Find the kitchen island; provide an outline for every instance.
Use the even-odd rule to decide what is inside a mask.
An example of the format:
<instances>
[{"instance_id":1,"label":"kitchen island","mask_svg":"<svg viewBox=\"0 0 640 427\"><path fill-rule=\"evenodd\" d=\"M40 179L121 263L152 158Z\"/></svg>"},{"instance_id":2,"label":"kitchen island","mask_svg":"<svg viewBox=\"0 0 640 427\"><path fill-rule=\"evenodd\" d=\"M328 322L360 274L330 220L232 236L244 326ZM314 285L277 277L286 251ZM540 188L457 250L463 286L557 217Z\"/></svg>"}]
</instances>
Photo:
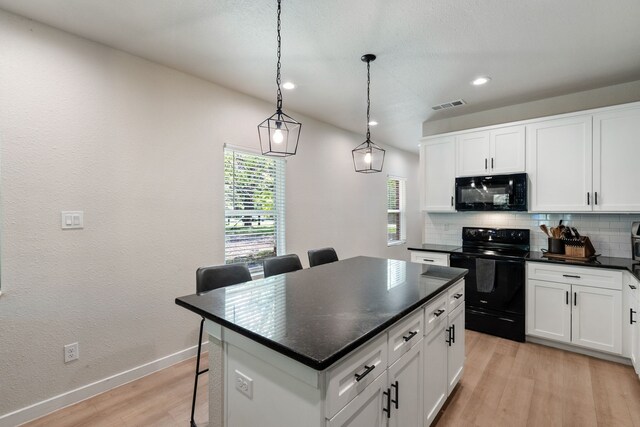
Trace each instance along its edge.
<instances>
[{"instance_id":1,"label":"kitchen island","mask_svg":"<svg viewBox=\"0 0 640 427\"><path fill-rule=\"evenodd\" d=\"M330 426L425 425L431 422L462 374L464 359L464 280L467 270L367 257L356 257L329 264L219 289L203 294L177 298L176 303L204 317L209 340L210 426Z\"/></svg>"}]
</instances>

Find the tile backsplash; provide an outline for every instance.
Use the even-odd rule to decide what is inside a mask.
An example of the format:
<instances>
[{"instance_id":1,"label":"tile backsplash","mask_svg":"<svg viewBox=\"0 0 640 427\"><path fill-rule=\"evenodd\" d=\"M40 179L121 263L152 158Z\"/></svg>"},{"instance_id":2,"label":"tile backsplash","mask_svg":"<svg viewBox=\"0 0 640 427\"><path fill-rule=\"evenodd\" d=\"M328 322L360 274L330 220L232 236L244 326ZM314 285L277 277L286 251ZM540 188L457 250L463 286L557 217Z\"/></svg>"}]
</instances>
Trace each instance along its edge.
<instances>
[{"instance_id":1,"label":"tile backsplash","mask_svg":"<svg viewBox=\"0 0 640 427\"><path fill-rule=\"evenodd\" d=\"M631 258L630 230L632 221L640 221L640 214L554 214L479 212L461 212L457 213L425 213L423 237L423 243L461 245L461 234L463 226L489 227L500 228L529 228L531 232L531 251L538 251L542 248L547 248L547 236L538 228L542 224L555 227L562 218L564 224L577 228L581 235L589 236L597 252L605 256Z\"/></svg>"}]
</instances>

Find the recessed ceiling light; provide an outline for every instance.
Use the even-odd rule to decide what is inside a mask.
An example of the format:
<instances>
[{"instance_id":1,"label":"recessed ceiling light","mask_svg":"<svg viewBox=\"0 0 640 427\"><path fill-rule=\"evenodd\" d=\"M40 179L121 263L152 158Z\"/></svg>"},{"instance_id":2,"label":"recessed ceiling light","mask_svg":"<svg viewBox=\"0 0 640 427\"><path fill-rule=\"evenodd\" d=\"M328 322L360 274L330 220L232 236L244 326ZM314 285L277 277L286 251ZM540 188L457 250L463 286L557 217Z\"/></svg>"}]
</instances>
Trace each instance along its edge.
<instances>
[{"instance_id":1,"label":"recessed ceiling light","mask_svg":"<svg viewBox=\"0 0 640 427\"><path fill-rule=\"evenodd\" d=\"M367 123L371 126L375 126L378 125L378 122L376 121L370 121Z\"/></svg>"},{"instance_id":2,"label":"recessed ceiling light","mask_svg":"<svg viewBox=\"0 0 640 427\"><path fill-rule=\"evenodd\" d=\"M472 84L478 86L483 85L487 83L491 80L491 78L487 76L481 76L483 77L479 77L472 81Z\"/></svg>"},{"instance_id":3,"label":"recessed ceiling light","mask_svg":"<svg viewBox=\"0 0 640 427\"><path fill-rule=\"evenodd\" d=\"M290 90L294 89L296 87L294 83L289 81L284 83L283 83L282 87L285 89Z\"/></svg>"}]
</instances>

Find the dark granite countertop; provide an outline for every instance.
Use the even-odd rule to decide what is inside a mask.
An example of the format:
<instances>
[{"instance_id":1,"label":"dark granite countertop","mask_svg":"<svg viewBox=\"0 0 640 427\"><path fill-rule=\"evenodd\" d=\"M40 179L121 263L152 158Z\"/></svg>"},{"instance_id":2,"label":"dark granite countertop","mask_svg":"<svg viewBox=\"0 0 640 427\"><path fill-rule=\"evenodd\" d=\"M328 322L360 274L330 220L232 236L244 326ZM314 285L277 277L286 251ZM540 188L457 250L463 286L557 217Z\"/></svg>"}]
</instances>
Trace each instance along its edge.
<instances>
[{"instance_id":1,"label":"dark granite countertop","mask_svg":"<svg viewBox=\"0 0 640 427\"><path fill-rule=\"evenodd\" d=\"M464 269L436 266L361 256L294 272L218 289L199 295L192 295L176 298L177 304L317 370L324 370L351 351L360 346L464 277L468 271Z\"/></svg>"},{"instance_id":2,"label":"dark granite countertop","mask_svg":"<svg viewBox=\"0 0 640 427\"><path fill-rule=\"evenodd\" d=\"M430 244L426 243L418 247L411 247L407 250L414 251L421 251L434 252L449 253L453 252L461 247L460 245L450 245Z\"/></svg>"},{"instance_id":3,"label":"dark granite countertop","mask_svg":"<svg viewBox=\"0 0 640 427\"><path fill-rule=\"evenodd\" d=\"M629 258L624 258L600 256L594 261L587 262L566 260L550 259L543 257L543 252L530 252L527 261L540 262L577 266L582 266L613 269L627 270L633 274L640 281L640 263Z\"/></svg>"}]
</instances>

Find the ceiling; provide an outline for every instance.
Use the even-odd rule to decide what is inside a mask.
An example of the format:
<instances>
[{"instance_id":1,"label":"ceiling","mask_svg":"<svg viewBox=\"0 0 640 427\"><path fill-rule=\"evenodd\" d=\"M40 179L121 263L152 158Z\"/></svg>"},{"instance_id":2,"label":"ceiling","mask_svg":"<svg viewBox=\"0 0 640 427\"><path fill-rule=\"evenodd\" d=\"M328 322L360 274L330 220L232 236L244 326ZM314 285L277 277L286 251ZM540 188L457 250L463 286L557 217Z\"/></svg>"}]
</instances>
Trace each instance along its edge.
<instances>
[{"instance_id":1,"label":"ceiling","mask_svg":"<svg viewBox=\"0 0 640 427\"><path fill-rule=\"evenodd\" d=\"M364 135L366 104L366 65L359 60L363 53L375 53L379 57L372 65L372 118L381 123L372 130L372 141L416 152L422 122L640 79L640 2L636 0L534 0L524 1L502 0L341 0L283 0L282 24L283 48L282 77L299 85L292 91L284 91L284 112L298 112ZM275 104L275 0L0 0L1 8L206 79ZM432 112L431 106L459 98L465 99L467 105L446 111ZM490 75L493 81L477 88L469 83L479 75Z\"/></svg>"}]
</instances>

